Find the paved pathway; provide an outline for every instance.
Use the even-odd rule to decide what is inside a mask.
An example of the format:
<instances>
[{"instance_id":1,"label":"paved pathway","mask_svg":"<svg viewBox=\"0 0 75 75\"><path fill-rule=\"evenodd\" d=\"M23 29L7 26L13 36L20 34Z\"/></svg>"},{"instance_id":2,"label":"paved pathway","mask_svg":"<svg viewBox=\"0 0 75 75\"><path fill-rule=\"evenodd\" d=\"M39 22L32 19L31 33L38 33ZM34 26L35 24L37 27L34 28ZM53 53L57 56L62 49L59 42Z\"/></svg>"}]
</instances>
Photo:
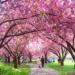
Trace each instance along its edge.
<instances>
[{"instance_id":1,"label":"paved pathway","mask_svg":"<svg viewBox=\"0 0 75 75\"><path fill-rule=\"evenodd\" d=\"M28 75L60 75L56 70L49 68L39 68L38 65L34 64L28 64L31 68L32 70L30 74Z\"/></svg>"}]
</instances>

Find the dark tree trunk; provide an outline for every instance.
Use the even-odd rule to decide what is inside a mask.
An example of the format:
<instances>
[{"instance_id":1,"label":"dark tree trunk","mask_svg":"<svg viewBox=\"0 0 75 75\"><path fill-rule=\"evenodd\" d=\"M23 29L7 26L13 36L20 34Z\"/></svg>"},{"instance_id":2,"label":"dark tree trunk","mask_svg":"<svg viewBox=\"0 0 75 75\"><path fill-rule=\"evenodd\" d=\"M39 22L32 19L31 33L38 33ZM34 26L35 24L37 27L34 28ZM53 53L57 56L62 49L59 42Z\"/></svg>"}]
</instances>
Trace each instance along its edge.
<instances>
[{"instance_id":1,"label":"dark tree trunk","mask_svg":"<svg viewBox=\"0 0 75 75\"><path fill-rule=\"evenodd\" d=\"M3 62L7 63L7 58L5 56L5 61Z\"/></svg>"},{"instance_id":2,"label":"dark tree trunk","mask_svg":"<svg viewBox=\"0 0 75 75\"><path fill-rule=\"evenodd\" d=\"M58 63L61 65L59 66L64 66L64 58L63 60L59 58L58 61Z\"/></svg>"},{"instance_id":3,"label":"dark tree trunk","mask_svg":"<svg viewBox=\"0 0 75 75\"><path fill-rule=\"evenodd\" d=\"M17 57L15 55L13 59L14 67L14 68L18 68Z\"/></svg>"},{"instance_id":4,"label":"dark tree trunk","mask_svg":"<svg viewBox=\"0 0 75 75\"><path fill-rule=\"evenodd\" d=\"M75 53L75 49L74 46L71 45L69 42L66 42L67 43L68 50L71 55L74 61L74 69L75 69L75 55L74 54ZM71 49L72 48L72 49ZM74 53L73 53L74 52Z\"/></svg>"},{"instance_id":5,"label":"dark tree trunk","mask_svg":"<svg viewBox=\"0 0 75 75\"><path fill-rule=\"evenodd\" d=\"M7 57L7 62L10 63L10 56Z\"/></svg>"},{"instance_id":6,"label":"dark tree trunk","mask_svg":"<svg viewBox=\"0 0 75 75\"><path fill-rule=\"evenodd\" d=\"M74 70L75 68L75 61L74 63Z\"/></svg>"},{"instance_id":7,"label":"dark tree trunk","mask_svg":"<svg viewBox=\"0 0 75 75\"><path fill-rule=\"evenodd\" d=\"M47 54L45 54L45 63L47 63Z\"/></svg>"},{"instance_id":8,"label":"dark tree trunk","mask_svg":"<svg viewBox=\"0 0 75 75\"><path fill-rule=\"evenodd\" d=\"M62 66L64 66L64 61L62 59L60 62L61 67Z\"/></svg>"},{"instance_id":9,"label":"dark tree trunk","mask_svg":"<svg viewBox=\"0 0 75 75\"><path fill-rule=\"evenodd\" d=\"M74 70L75 68L75 59L74 61Z\"/></svg>"},{"instance_id":10,"label":"dark tree trunk","mask_svg":"<svg viewBox=\"0 0 75 75\"><path fill-rule=\"evenodd\" d=\"M21 64L20 59L20 57L18 57L18 65L20 65Z\"/></svg>"},{"instance_id":11,"label":"dark tree trunk","mask_svg":"<svg viewBox=\"0 0 75 75\"><path fill-rule=\"evenodd\" d=\"M58 62L59 65L61 61L61 60L59 57Z\"/></svg>"},{"instance_id":12,"label":"dark tree trunk","mask_svg":"<svg viewBox=\"0 0 75 75\"><path fill-rule=\"evenodd\" d=\"M32 57L30 55L29 60L30 64L32 61Z\"/></svg>"}]
</instances>

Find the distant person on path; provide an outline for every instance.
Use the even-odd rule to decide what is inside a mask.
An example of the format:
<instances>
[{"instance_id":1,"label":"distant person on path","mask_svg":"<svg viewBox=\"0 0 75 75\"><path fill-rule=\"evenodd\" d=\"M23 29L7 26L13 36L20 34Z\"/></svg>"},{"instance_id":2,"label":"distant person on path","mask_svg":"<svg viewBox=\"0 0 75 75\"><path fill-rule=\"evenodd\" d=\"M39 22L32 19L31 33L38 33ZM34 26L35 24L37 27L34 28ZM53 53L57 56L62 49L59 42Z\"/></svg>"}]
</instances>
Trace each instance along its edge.
<instances>
[{"instance_id":1,"label":"distant person on path","mask_svg":"<svg viewBox=\"0 0 75 75\"><path fill-rule=\"evenodd\" d=\"M38 67L41 68L40 56L38 62Z\"/></svg>"},{"instance_id":2,"label":"distant person on path","mask_svg":"<svg viewBox=\"0 0 75 75\"><path fill-rule=\"evenodd\" d=\"M42 55L41 62L42 67L44 67L44 62L45 64L44 57Z\"/></svg>"}]
</instances>

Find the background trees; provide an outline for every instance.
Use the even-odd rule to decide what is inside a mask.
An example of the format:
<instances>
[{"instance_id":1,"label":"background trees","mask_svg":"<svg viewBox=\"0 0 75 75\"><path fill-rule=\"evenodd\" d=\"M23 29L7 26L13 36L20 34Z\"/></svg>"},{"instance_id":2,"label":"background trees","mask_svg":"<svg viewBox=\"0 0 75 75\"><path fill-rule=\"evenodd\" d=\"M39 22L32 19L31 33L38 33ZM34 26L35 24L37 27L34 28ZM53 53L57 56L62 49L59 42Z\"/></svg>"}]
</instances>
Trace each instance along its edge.
<instances>
[{"instance_id":1,"label":"background trees","mask_svg":"<svg viewBox=\"0 0 75 75\"><path fill-rule=\"evenodd\" d=\"M14 67L17 68L17 64L21 65L20 64L20 58L22 57L22 53L24 49L25 44L24 46L25 42L22 41L25 40L21 38L23 37L16 37L12 39L9 43L4 46L4 48L10 55L10 57L12 57L14 63Z\"/></svg>"},{"instance_id":2,"label":"background trees","mask_svg":"<svg viewBox=\"0 0 75 75\"><path fill-rule=\"evenodd\" d=\"M68 53L68 51L63 47L59 45L55 44L54 44L52 48L51 46L50 52L51 52L57 56L58 58L58 63L62 66L64 66L64 62L66 57Z\"/></svg>"}]
</instances>

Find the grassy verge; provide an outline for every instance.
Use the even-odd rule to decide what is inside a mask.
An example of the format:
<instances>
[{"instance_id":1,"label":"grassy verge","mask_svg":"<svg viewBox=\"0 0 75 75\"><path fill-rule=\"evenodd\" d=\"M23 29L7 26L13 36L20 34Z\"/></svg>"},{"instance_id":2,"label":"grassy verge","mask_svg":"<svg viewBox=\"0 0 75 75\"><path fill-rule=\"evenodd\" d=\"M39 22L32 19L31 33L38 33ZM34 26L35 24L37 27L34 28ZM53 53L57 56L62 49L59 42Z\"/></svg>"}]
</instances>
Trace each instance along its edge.
<instances>
[{"instance_id":1,"label":"grassy verge","mask_svg":"<svg viewBox=\"0 0 75 75\"><path fill-rule=\"evenodd\" d=\"M57 64L59 63L48 63L47 66L56 70L59 72L60 72L61 75L68 75L69 72L74 71L75 71L73 64L73 62L72 64L69 60L69 62L65 62L65 66L61 66Z\"/></svg>"},{"instance_id":2,"label":"grassy verge","mask_svg":"<svg viewBox=\"0 0 75 75\"><path fill-rule=\"evenodd\" d=\"M37 64L37 61L32 61L32 64Z\"/></svg>"},{"instance_id":3,"label":"grassy verge","mask_svg":"<svg viewBox=\"0 0 75 75\"><path fill-rule=\"evenodd\" d=\"M28 74L30 71L30 67L26 65L22 65L18 67L20 68L16 69L11 66L7 64L0 63L0 75L28 75Z\"/></svg>"}]
</instances>

